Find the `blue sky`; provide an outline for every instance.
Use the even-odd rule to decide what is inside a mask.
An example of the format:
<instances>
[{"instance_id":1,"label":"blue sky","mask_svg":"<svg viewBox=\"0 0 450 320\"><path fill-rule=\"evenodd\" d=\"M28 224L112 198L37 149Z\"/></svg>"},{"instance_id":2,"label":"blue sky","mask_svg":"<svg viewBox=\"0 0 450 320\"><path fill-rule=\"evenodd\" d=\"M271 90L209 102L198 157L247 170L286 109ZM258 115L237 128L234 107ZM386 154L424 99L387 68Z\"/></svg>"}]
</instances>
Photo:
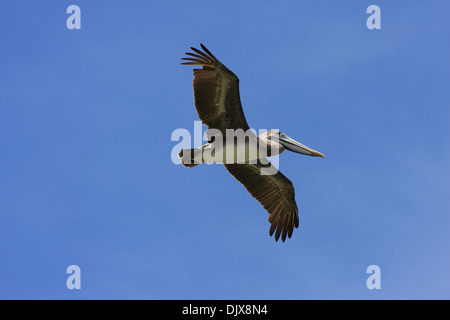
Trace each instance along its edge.
<instances>
[{"instance_id":1,"label":"blue sky","mask_svg":"<svg viewBox=\"0 0 450 320\"><path fill-rule=\"evenodd\" d=\"M450 205L449 56L448 1L409 2L394 1L204 1L60 1L4 1L0 6L0 272L0 299L450 299ZM279 128L293 138L327 155L324 160L286 152L280 158L280 170L294 183L301 225L285 243L277 243L268 234L267 213L221 165L205 165L190 169L172 164L170 154L177 143L170 136L177 127L192 131L197 117L192 100L192 68L178 65L185 51L202 42L240 78L241 98L249 125L256 129ZM66 268L73 263L81 268L81 290L66 289ZM366 267L377 264L381 269L381 290L366 289ZM81 30L66 29L67 7L73 3L81 7ZM368 30L366 8L373 3L381 7L381 30Z\"/></svg>"}]
</instances>

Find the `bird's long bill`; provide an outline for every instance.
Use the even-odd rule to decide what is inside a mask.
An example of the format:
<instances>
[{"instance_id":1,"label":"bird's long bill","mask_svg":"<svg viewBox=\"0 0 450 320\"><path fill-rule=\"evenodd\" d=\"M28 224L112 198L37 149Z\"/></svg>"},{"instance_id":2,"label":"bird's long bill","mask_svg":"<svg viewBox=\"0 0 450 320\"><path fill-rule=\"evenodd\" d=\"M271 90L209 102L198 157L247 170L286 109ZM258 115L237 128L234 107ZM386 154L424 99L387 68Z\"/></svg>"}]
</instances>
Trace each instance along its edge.
<instances>
[{"instance_id":1,"label":"bird's long bill","mask_svg":"<svg viewBox=\"0 0 450 320\"><path fill-rule=\"evenodd\" d=\"M298 153L311 156L319 156L323 158L325 158L323 154L308 147L296 141L285 134L279 137L279 143L280 143L288 150Z\"/></svg>"}]
</instances>

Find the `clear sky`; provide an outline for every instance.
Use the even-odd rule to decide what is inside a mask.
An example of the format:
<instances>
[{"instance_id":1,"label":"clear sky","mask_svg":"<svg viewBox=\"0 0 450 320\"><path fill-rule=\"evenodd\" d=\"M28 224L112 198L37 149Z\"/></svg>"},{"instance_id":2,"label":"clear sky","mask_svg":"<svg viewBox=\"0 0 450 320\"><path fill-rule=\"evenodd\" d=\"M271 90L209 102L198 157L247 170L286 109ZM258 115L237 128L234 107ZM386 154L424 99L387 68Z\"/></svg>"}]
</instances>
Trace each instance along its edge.
<instances>
[{"instance_id":1,"label":"clear sky","mask_svg":"<svg viewBox=\"0 0 450 320\"><path fill-rule=\"evenodd\" d=\"M0 9L0 298L30 299L450 299L450 111L449 1L112 1L48 1L3 1ZM279 129L293 138L325 154L324 160L286 152L280 156L280 170L294 183L301 225L284 244L269 236L267 213L221 165L204 165L189 169L171 163L171 152L178 142L170 140L172 132L180 127L193 132L196 115L192 94L192 68L178 64L185 51L203 42L240 80L241 99L249 125L256 129ZM66 8L73 3L81 8L81 30L68 30ZM366 8L373 3L381 8L381 30L368 30ZM81 290L68 290L66 269L70 264L81 267ZM381 270L381 290L368 290L366 267L377 264Z\"/></svg>"}]
</instances>

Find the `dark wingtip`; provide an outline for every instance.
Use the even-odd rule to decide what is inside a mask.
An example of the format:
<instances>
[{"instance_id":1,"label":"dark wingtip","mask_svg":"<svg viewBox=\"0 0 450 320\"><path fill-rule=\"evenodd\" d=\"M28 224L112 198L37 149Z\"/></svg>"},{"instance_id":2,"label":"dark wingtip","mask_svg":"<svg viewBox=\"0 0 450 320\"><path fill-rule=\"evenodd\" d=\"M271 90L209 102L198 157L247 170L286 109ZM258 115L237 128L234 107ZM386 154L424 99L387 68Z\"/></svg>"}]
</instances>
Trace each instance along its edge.
<instances>
[{"instance_id":1,"label":"dark wingtip","mask_svg":"<svg viewBox=\"0 0 450 320\"><path fill-rule=\"evenodd\" d=\"M201 43L200 44L201 48L203 49L205 53L206 53L212 58L217 61L219 60Z\"/></svg>"},{"instance_id":2,"label":"dark wingtip","mask_svg":"<svg viewBox=\"0 0 450 320\"><path fill-rule=\"evenodd\" d=\"M208 54L211 55L210 51L201 43L200 44L201 48Z\"/></svg>"},{"instance_id":3,"label":"dark wingtip","mask_svg":"<svg viewBox=\"0 0 450 320\"><path fill-rule=\"evenodd\" d=\"M277 243L279 239L281 234L281 232L277 227L277 231L275 233L275 240ZM284 242L283 238L282 241Z\"/></svg>"}]
</instances>

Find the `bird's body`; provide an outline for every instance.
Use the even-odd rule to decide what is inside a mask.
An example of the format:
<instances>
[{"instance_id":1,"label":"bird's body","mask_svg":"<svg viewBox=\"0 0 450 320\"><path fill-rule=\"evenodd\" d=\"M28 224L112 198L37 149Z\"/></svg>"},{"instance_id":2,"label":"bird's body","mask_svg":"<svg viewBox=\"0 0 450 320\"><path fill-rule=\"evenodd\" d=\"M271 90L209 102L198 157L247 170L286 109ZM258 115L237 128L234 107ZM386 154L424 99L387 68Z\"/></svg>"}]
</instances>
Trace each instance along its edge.
<instances>
[{"instance_id":1,"label":"bird's body","mask_svg":"<svg viewBox=\"0 0 450 320\"><path fill-rule=\"evenodd\" d=\"M204 163L233 164L237 163L244 164L248 162L254 162L271 156L275 156L281 154L285 150L284 146L274 141L267 139L269 132L264 132L257 136L250 130L246 132L239 130L228 133L227 137L223 137L219 131L213 142L210 142L198 148L190 149L190 153L183 152L181 159L183 164L199 164Z\"/></svg>"},{"instance_id":2,"label":"bird's body","mask_svg":"<svg viewBox=\"0 0 450 320\"><path fill-rule=\"evenodd\" d=\"M322 154L299 143L278 130L272 130L264 132L257 136L250 130L244 115L240 100L239 89L239 79L229 70L205 47L201 44L203 51L193 48L193 53L185 53L191 57L182 59L189 61L182 64L189 65L200 65L203 69L194 69L194 79L193 83L195 106L200 119L208 128L207 134L209 142L200 148L182 150L179 155L182 164L187 167L193 167L202 163L219 163L224 164L227 170L240 182L244 185L251 195L259 201L269 213L270 235L275 234L276 241L281 236L283 242L292 235L293 229L299 225L298 210L295 200L295 194L292 182L274 167L266 158L282 153L285 149L306 155L323 157Z\"/></svg>"}]
</instances>

